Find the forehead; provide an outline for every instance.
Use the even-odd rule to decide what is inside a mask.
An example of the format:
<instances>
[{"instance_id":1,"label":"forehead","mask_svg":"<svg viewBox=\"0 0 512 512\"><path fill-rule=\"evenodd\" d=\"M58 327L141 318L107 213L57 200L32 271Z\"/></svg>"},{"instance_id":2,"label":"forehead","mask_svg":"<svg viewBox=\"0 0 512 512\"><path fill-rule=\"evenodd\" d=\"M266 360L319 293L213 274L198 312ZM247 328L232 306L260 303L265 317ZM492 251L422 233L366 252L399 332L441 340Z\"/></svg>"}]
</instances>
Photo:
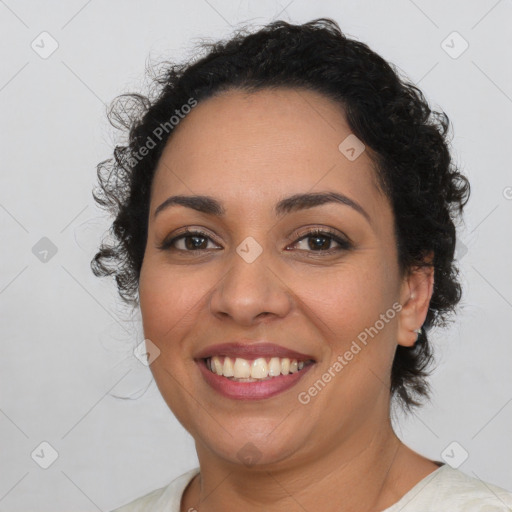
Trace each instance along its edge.
<instances>
[{"instance_id":1,"label":"forehead","mask_svg":"<svg viewBox=\"0 0 512 512\"><path fill-rule=\"evenodd\" d=\"M249 210L263 205L262 199L273 205L279 198L299 193L329 190L336 190L353 198L365 207L372 217L378 217L385 202L376 185L375 171L367 149L354 160L350 160L338 148L352 134L341 105L319 93L302 89L263 89L252 93L239 90L230 90L199 103L175 129L162 154L153 182L151 212L171 194L202 194L217 197L225 204L228 214L230 204L237 205L237 213L245 207Z\"/></svg>"}]
</instances>

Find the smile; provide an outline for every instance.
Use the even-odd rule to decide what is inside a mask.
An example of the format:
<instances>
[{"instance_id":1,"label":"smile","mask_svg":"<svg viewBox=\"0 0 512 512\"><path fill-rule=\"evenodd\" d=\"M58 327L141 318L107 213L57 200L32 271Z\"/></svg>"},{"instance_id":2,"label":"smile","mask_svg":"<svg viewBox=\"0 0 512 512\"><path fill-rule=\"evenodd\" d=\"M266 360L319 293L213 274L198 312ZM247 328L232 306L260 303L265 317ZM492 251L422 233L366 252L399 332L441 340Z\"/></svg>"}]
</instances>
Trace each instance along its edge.
<instances>
[{"instance_id":1,"label":"smile","mask_svg":"<svg viewBox=\"0 0 512 512\"><path fill-rule=\"evenodd\" d=\"M205 379L210 386L225 397L236 399L251 400L270 398L288 389L297 383L314 364L313 359L301 360L276 357L266 358L260 357L252 360L239 357L235 358L220 356L215 356L203 359L196 360Z\"/></svg>"}]
</instances>

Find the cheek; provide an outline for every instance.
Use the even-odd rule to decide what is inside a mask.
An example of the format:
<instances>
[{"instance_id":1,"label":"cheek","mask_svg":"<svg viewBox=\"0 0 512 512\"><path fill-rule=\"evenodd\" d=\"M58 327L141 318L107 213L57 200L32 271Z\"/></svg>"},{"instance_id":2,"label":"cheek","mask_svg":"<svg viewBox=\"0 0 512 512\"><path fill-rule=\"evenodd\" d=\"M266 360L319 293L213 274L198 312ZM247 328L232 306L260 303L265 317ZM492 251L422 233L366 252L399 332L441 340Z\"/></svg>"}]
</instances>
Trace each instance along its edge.
<instances>
[{"instance_id":1,"label":"cheek","mask_svg":"<svg viewBox=\"0 0 512 512\"><path fill-rule=\"evenodd\" d=\"M301 286L294 289L304 305L303 312L315 324L324 345L327 365L331 364L341 356L344 365L343 374L352 376L350 381L359 385L368 378L370 368L385 379L393 357L397 315L396 310L392 307L394 298L387 273L377 266L371 266L372 271L358 265L323 274L312 275L301 281Z\"/></svg>"},{"instance_id":2,"label":"cheek","mask_svg":"<svg viewBox=\"0 0 512 512\"><path fill-rule=\"evenodd\" d=\"M182 269L176 272L171 272L168 267L154 263L147 259L141 270L139 285L140 306L145 339L150 339L161 351L150 367L157 385L166 403L187 430L191 426L190 404L190 386L188 382L191 374L195 370L193 360L183 359L184 344L188 333L192 331L197 323L197 308L204 307L204 299L208 289L204 280Z\"/></svg>"},{"instance_id":3,"label":"cheek","mask_svg":"<svg viewBox=\"0 0 512 512\"><path fill-rule=\"evenodd\" d=\"M391 299L387 286L385 276L376 272L370 272L364 267L360 265L345 265L328 271L318 268L318 272L309 270L300 280L295 280L298 284L292 288L298 297L327 328L331 327L334 335L339 335L345 338L372 324L379 318L379 314L387 309L387 298Z\"/></svg>"},{"instance_id":4,"label":"cheek","mask_svg":"<svg viewBox=\"0 0 512 512\"><path fill-rule=\"evenodd\" d=\"M180 334L192 325L200 309L204 307L209 287L202 274L198 272L192 272L185 268L172 271L168 268L148 261L141 270L139 286L140 306L145 336L167 350L179 347ZM169 340L175 340L178 342L171 344Z\"/></svg>"}]
</instances>

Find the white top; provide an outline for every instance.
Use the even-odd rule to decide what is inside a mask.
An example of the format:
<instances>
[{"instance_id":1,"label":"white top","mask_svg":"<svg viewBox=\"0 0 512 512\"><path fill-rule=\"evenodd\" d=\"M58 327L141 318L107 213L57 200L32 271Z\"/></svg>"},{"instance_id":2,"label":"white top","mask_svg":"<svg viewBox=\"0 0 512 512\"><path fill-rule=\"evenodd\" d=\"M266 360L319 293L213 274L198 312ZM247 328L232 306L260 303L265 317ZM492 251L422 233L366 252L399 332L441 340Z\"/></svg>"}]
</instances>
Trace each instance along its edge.
<instances>
[{"instance_id":1,"label":"white top","mask_svg":"<svg viewBox=\"0 0 512 512\"><path fill-rule=\"evenodd\" d=\"M443 465L420 481L412 488L396 503L381 512L512 512L512 493L500 487L470 476L459 470L453 468L447 464ZM165 487L153 491L111 512L180 512L182 494L191 480L199 471L198 467L185 473L178 477Z\"/></svg>"}]
</instances>

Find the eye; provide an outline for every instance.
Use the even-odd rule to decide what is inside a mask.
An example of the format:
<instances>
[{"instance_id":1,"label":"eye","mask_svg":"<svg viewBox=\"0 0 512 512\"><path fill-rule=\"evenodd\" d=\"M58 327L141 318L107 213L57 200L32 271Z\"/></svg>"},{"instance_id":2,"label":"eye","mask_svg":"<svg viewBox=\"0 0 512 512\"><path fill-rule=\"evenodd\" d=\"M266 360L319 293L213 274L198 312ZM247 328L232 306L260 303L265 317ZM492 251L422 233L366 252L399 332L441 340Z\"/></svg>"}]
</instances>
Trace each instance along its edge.
<instances>
[{"instance_id":1,"label":"eye","mask_svg":"<svg viewBox=\"0 0 512 512\"><path fill-rule=\"evenodd\" d=\"M294 235L300 237L293 243L292 247L297 248L302 251L310 252L331 253L350 249L353 244L333 231L326 229L315 229L304 233ZM185 252L199 252L213 249L209 244L209 242L213 243L211 237L203 231L186 229L183 233L164 241L158 248L161 250L173 250ZM338 247L332 248L330 244L334 243L338 244ZM217 250L221 248L214 244L213 250ZM303 247L295 247L302 243Z\"/></svg>"},{"instance_id":2,"label":"eye","mask_svg":"<svg viewBox=\"0 0 512 512\"><path fill-rule=\"evenodd\" d=\"M187 229L180 235L164 241L157 249L166 250L172 249L187 252L196 252L211 249L211 247L208 247L208 241L212 241L209 235L199 230L191 230Z\"/></svg>"},{"instance_id":3,"label":"eye","mask_svg":"<svg viewBox=\"0 0 512 512\"><path fill-rule=\"evenodd\" d=\"M347 250L351 248L351 243L334 232L326 229L325 230L319 229L314 229L300 236L300 238L294 242L293 247L301 244L304 246L299 250L305 250L311 252L325 252L330 253L342 250ZM338 248L332 248L331 245L334 242L338 244Z\"/></svg>"}]
</instances>

